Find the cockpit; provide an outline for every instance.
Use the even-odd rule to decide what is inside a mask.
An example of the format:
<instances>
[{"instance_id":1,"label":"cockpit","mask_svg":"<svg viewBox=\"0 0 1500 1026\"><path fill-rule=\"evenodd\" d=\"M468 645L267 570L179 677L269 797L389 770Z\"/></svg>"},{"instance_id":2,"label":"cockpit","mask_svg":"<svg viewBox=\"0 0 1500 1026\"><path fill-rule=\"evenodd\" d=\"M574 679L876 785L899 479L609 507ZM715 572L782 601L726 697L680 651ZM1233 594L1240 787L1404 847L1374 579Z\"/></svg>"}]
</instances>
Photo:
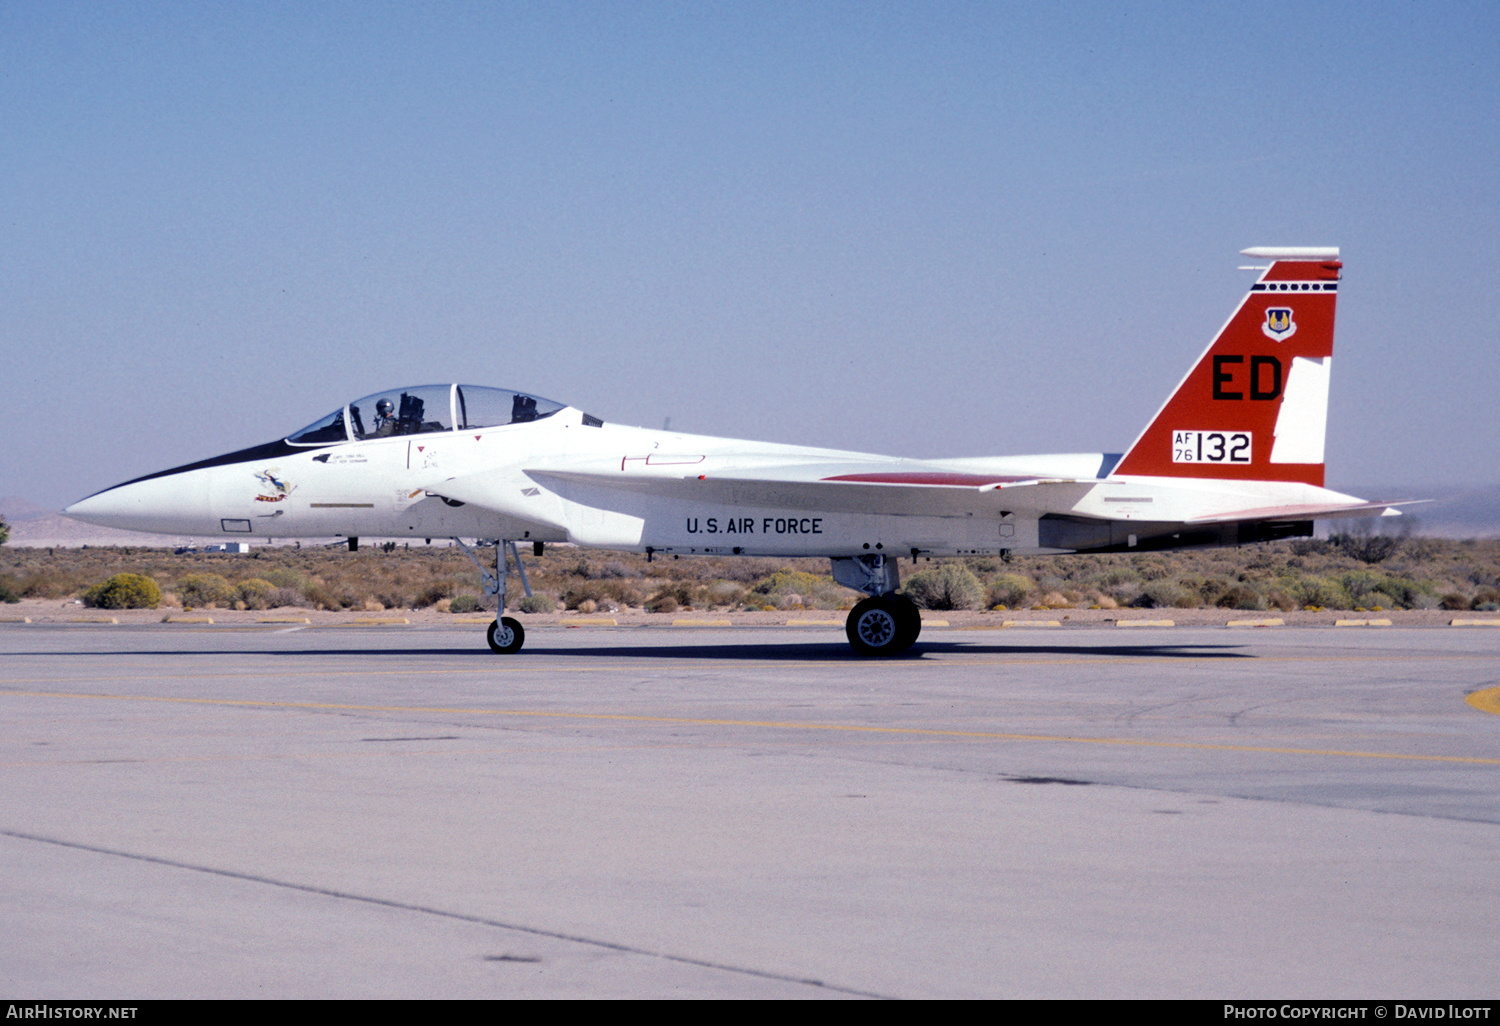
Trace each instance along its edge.
<instances>
[{"instance_id":1,"label":"cockpit","mask_svg":"<svg viewBox=\"0 0 1500 1026\"><path fill-rule=\"evenodd\" d=\"M385 437L491 427L541 420L565 408L564 404L527 394L496 388L456 384L439 384L389 389L353 401L286 438L291 445L323 445Z\"/></svg>"}]
</instances>

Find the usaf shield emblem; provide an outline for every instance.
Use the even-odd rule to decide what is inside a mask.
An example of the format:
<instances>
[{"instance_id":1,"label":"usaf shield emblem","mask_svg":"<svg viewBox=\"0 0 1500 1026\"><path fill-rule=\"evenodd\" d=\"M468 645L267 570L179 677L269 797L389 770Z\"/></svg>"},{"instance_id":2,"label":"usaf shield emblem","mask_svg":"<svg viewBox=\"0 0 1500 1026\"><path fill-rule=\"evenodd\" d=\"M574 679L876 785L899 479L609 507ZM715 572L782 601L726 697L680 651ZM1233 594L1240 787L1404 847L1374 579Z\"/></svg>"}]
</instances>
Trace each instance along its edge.
<instances>
[{"instance_id":1,"label":"usaf shield emblem","mask_svg":"<svg viewBox=\"0 0 1500 1026\"><path fill-rule=\"evenodd\" d=\"M1266 310L1266 319L1262 326L1262 330L1265 335L1275 341L1280 342L1289 338L1296 332L1296 325L1292 318L1292 309L1288 307L1271 307Z\"/></svg>"}]
</instances>

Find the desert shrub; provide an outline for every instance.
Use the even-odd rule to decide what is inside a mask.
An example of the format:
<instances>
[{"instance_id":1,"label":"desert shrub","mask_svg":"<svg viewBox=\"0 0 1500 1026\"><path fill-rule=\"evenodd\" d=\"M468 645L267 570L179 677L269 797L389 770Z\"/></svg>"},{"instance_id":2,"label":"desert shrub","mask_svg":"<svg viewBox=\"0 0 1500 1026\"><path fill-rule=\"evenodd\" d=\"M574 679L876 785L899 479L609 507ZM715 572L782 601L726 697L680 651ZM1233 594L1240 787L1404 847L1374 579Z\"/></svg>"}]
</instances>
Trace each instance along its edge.
<instances>
[{"instance_id":1,"label":"desert shrub","mask_svg":"<svg viewBox=\"0 0 1500 1026\"><path fill-rule=\"evenodd\" d=\"M782 569L765 576L755 582L750 590L756 594L769 596L782 592L802 592L810 590L823 579L817 575L803 571Z\"/></svg>"},{"instance_id":2,"label":"desert shrub","mask_svg":"<svg viewBox=\"0 0 1500 1026\"><path fill-rule=\"evenodd\" d=\"M1347 588L1339 581L1326 577L1309 576L1296 581L1292 586L1293 594L1301 605L1335 609L1352 609L1355 604Z\"/></svg>"},{"instance_id":3,"label":"desert shrub","mask_svg":"<svg viewBox=\"0 0 1500 1026\"><path fill-rule=\"evenodd\" d=\"M720 606L738 606L746 595L747 589L740 584L730 580L716 580L707 586L705 594L705 600L709 605Z\"/></svg>"},{"instance_id":4,"label":"desert shrub","mask_svg":"<svg viewBox=\"0 0 1500 1026\"><path fill-rule=\"evenodd\" d=\"M452 579L430 583L419 591L413 605L418 608L434 606L443 599L452 597L457 589Z\"/></svg>"},{"instance_id":5,"label":"desert shrub","mask_svg":"<svg viewBox=\"0 0 1500 1026\"><path fill-rule=\"evenodd\" d=\"M607 560L599 562L586 557L581 557L571 567L565 568L564 572L570 576L591 580L598 580L636 578L642 576L639 571L618 560Z\"/></svg>"},{"instance_id":6,"label":"desert shrub","mask_svg":"<svg viewBox=\"0 0 1500 1026\"><path fill-rule=\"evenodd\" d=\"M301 589L307 584L307 575L295 569L287 567L274 567L266 570L261 574L261 579L279 588L286 588Z\"/></svg>"},{"instance_id":7,"label":"desert shrub","mask_svg":"<svg viewBox=\"0 0 1500 1026\"><path fill-rule=\"evenodd\" d=\"M1192 608L1198 604L1198 596L1176 582L1165 578L1147 581L1140 594L1130 604L1136 608L1156 608L1167 607Z\"/></svg>"},{"instance_id":8,"label":"desert shrub","mask_svg":"<svg viewBox=\"0 0 1500 1026\"><path fill-rule=\"evenodd\" d=\"M83 593L81 599L85 605L100 608L112 609L155 608L161 603L161 590L155 581L149 577L132 573L119 573Z\"/></svg>"},{"instance_id":9,"label":"desert shrub","mask_svg":"<svg viewBox=\"0 0 1500 1026\"><path fill-rule=\"evenodd\" d=\"M596 608L616 609L625 605L639 606L644 603L645 597L639 588L620 579L598 579L576 582L563 591L562 600L566 608L576 610L585 600L594 602Z\"/></svg>"},{"instance_id":10,"label":"desert shrub","mask_svg":"<svg viewBox=\"0 0 1500 1026\"><path fill-rule=\"evenodd\" d=\"M961 563L947 562L931 569L921 571L907 578L904 589L905 595L920 608L934 610L964 610L977 608L986 596L985 588L971 571Z\"/></svg>"},{"instance_id":11,"label":"desert shrub","mask_svg":"<svg viewBox=\"0 0 1500 1026\"><path fill-rule=\"evenodd\" d=\"M179 581L177 587L179 598L184 606L206 606L214 604L228 605L237 599L237 591L222 575L204 572L189 573Z\"/></svg>"},{"instance_id":12,"label":"desert shrub","mask_svg":"<svg viewBox=\"0 0 1500 1026\"><path fill-rule=\"evenodd\" d=\"M1036 590L1036 584L1029 578L1023 575L1012 573L1001 573L990 580L987 585L986 605L991 607L1001 605L1014 608L1022 605L1030 594Z\"/></svg>"},{"instance_id":13,"label":"desert shrub","mask_svg":"<svg viewBox=\"0 0 1500 1026\"><path fill-rule=\"evenodd\" d=\"M457 614L473 613L481 609L480 599L471 594L462 594L453 598L449 606L449 612Z\"/></svg>"},{"instance_id":14,"label":"desert shrub","mask_svg":"<svg viewBox=\"0 0 1500 1026\"><path fill-rule=\"evenodd\" d=\"M315 608L329 610L344 609L346 605L334 591L321 581L314 579L303 587L302 593L306 601Z\"/></svg>"},{"instance_id":15,"label":"desert shrub","mask_svg":"<svg viewBox=\"0 0 1500 1026\"><path fill-rule=\"evenodd\" d=\"M523 612L536 614L556 612L556 600L545 594L539 592L522 598L518 607Z\"/></svg>"},{"instance_id":16,"label":"desert shrub","mask_svg":"<svg viewBox=\"0 0 1500 1026\"><path fill-rule=\"evenodd\" d=\"M17 590L22 597L31 598L59 598L75 593L85 582L79 581L69 575L64 575L45 568L28 573L21 581Z\"/></svg>"},{"instance_id":17,"label":"desert shrub","mask_svg":"<svg viewBox=\"0 0 1500 1026\"><path fill-rule=\"evenodd\" d=\"M1372 606L1378 604L1385 608L1432 608L1437 604L1435 587L1429 582L1419 581L1397 574L1384 574L1371 570L1362 569L1345 572L1340 579L1356 606Z\"/></svg>"},{"instance_id":18,"label":"desert shrub","mask_svg":"<svg viewBox=\"0 0 1500 1026\"><path fill-rule=\"evenodd\" d=\"M755 608L792 609L804 608L821 609L837 609L852 606L854 593L838 584L830 577L799 570L782 569L765 576L755 582L744 600L746 605Z\"/></svg>"},{"instance_id":19,"label":"desert shrub","mask_svg":"<svg viewBox=\"0 0 1500 1026\"><path fill-rule=\"evenodd\" d=\"M1265 594L1265 603L1267 608L1273 607L1283 612L1294 610L1297 606L1297 600L1289 586L1282 582L1268 588Z\"/></svg>"},{"instance_id":20,"label":"desert shrub","mask_svg":"<svg viewBox=\"0 0 1500 1026\"><path fill-rule=\"evenodd\" d=\"M1245 610L1261 610L1266 608L1267 600L1258 588L1248 581L1229 584L1215 599L1215 605L1219 608Z\"/></svg>"},{"instance_id":21,"label":"desert shrub","mask_svg":"<svg viewBox=\"0 0 1500 1026\"><path fill-rule=\"evenodd\" d=\"M1393 555L1403 542L1400 538L1364 532L1350 532L1330 535L1329 545L1346 556L1368 564L1375 564L1383 561Z\"/></svg>"},{"instance_id":22,"label":"desert shrub","mask_svg":"<svg viewBox=\"0 0 1500 1026\"><path fill-rule=\"evenodd\" d=\"M655 613L670 613L678 611L679 605L674 595L669 592L660 594L648 600L645 607L648 612Z\"/></svg>"},{"instance_id":23,"label":"desert shrub","mask_svg":"<svg viewBox=\"0 0 1500 1026\"><path fill-rule=\"evenodd\" d=\"M1172 575L1172 570L1167 564L1164 558L1158 556L1142 559L1137 564L1137 571L1141 580L1146 581L1155 581L1164 579Z\"/></svg>"},{"instance_id":24,"label":"desert shrub","mask_svg":"<svg viewBox=\"0 0 1500 1026\"><path fill-rule=\"evenodd\" d=\"M706 588L688 581L673 581L662 586L653 597L651 601L655 601L668 597L672 598L679 608L685 607L690 609L703 602L702 596L706 596ZM650 608L649 601L646 608Z\"/></svg>"},{"instance_id":25,"label":"desert shrub","mask_svg":"<svg viewBox=\"0 0 1500 1026\"><path fill-rule=\"evenodd\" d=\"M275 603L275 597L278 590L270 581L260 578L251 578L240 583L237 589L239 601L243 603L246 609L255 610L261 610L271 608Z\"/></svg>"},{"instance_id":26,"label":"desert shrub","mask_svg":"<svg viewBox=\"0 0 1500 1026\"><path fill-rule=\"evenodd\" d=\"M270 597L268 605L272 608L305 606L309 604L302 591L294 588L284 587L276 587Z\"/></svg>"},{"instance_id":27,"label":"desert shrub","mask_svg":"<svg viewBox=\"0 0 1500 1026\"><path fill-rule=\"evenodd\" d=\"M1386 577L1379 590L1392 598L1400 608L1418 609L1429 608L1437 608L1438 600L1437 589L1431 582L1415 580L1407 576L1394 574Z\"/></svg>"}]
</instances>

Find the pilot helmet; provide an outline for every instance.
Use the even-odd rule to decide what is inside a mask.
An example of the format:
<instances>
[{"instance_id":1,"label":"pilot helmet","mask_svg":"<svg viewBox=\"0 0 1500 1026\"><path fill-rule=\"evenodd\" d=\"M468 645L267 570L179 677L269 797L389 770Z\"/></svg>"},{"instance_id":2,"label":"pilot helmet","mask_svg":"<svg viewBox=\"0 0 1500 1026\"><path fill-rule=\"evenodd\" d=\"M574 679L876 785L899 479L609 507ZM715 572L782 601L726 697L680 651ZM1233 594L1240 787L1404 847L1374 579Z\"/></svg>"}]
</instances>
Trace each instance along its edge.
<instances>
[{"instance_id":1,"label":"pilot helmet","mask_svg":"<svg viewBox=\"0 0 1500 1026\"><path fill-rule=\"evenodd\" d=\"M376 402L376 410L378 415L384 417L388 417L392 415L394 408L393 402L388 398L382 398Z\"/></svg>"}]
</instances>

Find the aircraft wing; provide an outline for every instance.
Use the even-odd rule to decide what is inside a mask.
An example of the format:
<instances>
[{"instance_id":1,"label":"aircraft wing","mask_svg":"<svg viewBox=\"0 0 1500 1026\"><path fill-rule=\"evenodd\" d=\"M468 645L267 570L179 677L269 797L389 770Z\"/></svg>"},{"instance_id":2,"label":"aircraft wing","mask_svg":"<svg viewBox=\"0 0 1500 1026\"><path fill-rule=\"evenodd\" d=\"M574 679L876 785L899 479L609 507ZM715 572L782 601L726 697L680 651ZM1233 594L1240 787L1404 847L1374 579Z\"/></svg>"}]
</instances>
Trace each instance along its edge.
<instances>
[{"instance_id":1,"label":"aircraft wing","mask_svg":"<svg viewBox=\"0 0 1500 1026\"><path fill-rule=\"evenodd\" d=\"M628 492L642 495L732 506L896 515L959 516L1009 510L1069 509L1098 481L1032 477L938 470L895 461L886 464L814 463L771 464L714 471L691 464L656 464L623 470L573 467L527 468L524 475L550 491L587 501L586 493ZM427 489L454 499L503 510L509 506L509 489L486 473L431 482Z\"/></svg>"},{"instance_id":2,"label":"aircraft wing","mask_svg":"<svg viewBox=\"0 0 1500 1026\"><path fill-rule=\"evenodd\" d=\"M1047 498L1038 493L1068 486L1069 482L1025 478L1009 479L986 475L901 470L838 472L844 468L794 465L670 478L638 478L570 472L529 472L539 483L566 482L587 487L630 490L677 499L734 506L895 515L958 516L1021 506L1030 509L1061 502L1064 509L1078 500L1092 484L1071 486L1068 495L1054 494Z\"/></svg>"}]
</instances>

